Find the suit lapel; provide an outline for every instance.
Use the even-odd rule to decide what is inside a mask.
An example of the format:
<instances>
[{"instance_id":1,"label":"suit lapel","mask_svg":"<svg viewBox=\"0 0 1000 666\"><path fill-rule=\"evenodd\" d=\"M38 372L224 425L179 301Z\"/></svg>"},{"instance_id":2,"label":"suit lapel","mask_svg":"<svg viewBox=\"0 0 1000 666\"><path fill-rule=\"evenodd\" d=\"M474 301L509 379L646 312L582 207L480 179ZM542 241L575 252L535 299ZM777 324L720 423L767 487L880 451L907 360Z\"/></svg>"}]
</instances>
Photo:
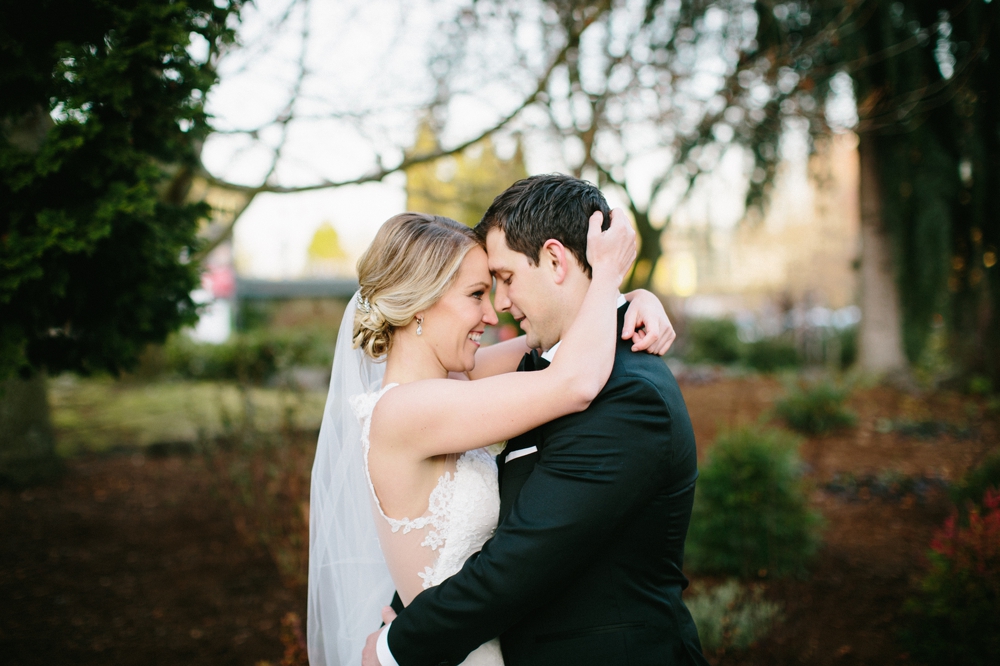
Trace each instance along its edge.
<instances>
[{"instance_id":1,"label":"suit lapel","mask_svg":"<svg viewBox=\"0 0 1000 666\"><path fill-rule=\"evenodd\" d=\"M509 512L531 470L538 459L538 455L518 457L508 465L507 459L511 453L534 446L540 455L544 447L543 426L508 440L507 445L497 458L498 480L501 501L500 518L501 523ZM548 361L540 357L537 351L533 350L530 354L525 354L518 368L519 372L540 370L550 365ZM618 321L617 329L620 336L624 323L624 316L627 309L627 304L617 309Z\"/></svg>"}]
</instances>

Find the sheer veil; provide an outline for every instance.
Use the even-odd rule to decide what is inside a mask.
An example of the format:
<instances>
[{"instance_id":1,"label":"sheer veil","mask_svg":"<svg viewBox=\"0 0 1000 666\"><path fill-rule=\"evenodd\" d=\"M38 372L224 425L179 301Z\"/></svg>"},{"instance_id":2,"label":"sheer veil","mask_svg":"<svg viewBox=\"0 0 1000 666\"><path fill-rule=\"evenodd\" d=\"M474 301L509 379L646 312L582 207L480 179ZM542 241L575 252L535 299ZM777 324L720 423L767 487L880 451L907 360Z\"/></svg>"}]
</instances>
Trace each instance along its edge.
<instances>
[{"instance_id":1,"label":"sheer veil","mask_svg":"<svg viewBox=\"0 0 1000 666\"><path fill-rule=\"evenodd\" d=\"M359 664L366 637L381 625L380 609L391 601L394 586L379 546L363 464L360 425L348 401L353 396L381 388L385 365L374 362L360 350L352 347L353 322L359 296L357 292L346 309L338 335L329 390L311 477L307 636L310 666L343 666Z\"/></svg>"}]
</instances>

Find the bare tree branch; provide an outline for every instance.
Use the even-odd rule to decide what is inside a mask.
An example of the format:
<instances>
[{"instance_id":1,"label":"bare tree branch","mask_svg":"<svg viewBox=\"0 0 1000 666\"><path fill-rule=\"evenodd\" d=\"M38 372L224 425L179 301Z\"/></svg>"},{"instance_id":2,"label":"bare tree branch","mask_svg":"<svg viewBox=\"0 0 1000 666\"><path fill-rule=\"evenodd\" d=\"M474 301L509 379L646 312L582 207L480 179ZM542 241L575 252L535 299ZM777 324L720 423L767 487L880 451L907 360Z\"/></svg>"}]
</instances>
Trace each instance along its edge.
<instances>
[{"instance_id":1,"label":"bare tree branch","mask_svg":"<svg viewBox=\"0 0 1000 666\"><path fill-rule=\"evenodd\" d=\"M537 102L547 88L553 71L564 62L569 48L568 44L558 52L537 82L535 88L515 109L475 136L450 148L444 148L421 154L407 156L390 167L381 165L380 160L376 169L359 177L337 181L327 180L305 186L283 186L268 182L275 170L286 135L282 136L271 167L260 185L250 186L235 183L216 177L201 165L196 174L213 187L246 195L246 202L216 236L209 240L197 254L194 260L201 260L222 243L231 238L236 222L257 195L263 193L276 193L285 194L315 191L382 181L388 176L415 166L460 153L500 130L511 122L526 108ZM301 86L302 76L300 76L283 124L285 131L293 114L295 98ZM302 67L299 72L304 76L304 61L305 47L303 47Z\"/></svg>"}]
</instances>

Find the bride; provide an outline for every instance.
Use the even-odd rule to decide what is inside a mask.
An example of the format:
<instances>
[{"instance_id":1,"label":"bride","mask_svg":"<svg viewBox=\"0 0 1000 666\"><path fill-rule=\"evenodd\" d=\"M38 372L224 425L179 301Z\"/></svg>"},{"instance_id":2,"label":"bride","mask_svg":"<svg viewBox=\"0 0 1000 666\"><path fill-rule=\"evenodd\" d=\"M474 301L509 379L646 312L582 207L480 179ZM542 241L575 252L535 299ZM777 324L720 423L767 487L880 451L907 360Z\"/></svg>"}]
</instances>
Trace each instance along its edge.
<instances>
[{"instance_id":1,"label":"bride","mask_svg":"<svg viewBox=\"0 0 1000 666\"><path fill-rule=\"evenodd\" d=\"M608 231L601 232L601 212L591 217L586 256L594 272L585 300L549 368L535 372L513 372L528 349L522 337L479 350L484 327L498 323L490 298L492 280L484 247L471 229L447 218L410 212L388 219L358 263L360 289L345 313L338 338L331 384L312 474L308 617L309 660L313 666L358 664L365 638L379 626L379 612L396 590L404 606L423 590L456 573L468 557L479 550L497 526L499 499L494 445L564 415L585 409L601 390L612 369L616 339L618 288L635 255L635 233L615 210ZM469 655L465 665L503 666L499 643L495 638ZM665 345L647 339L640 346L662 354ZM643 308L660 314L659 303Z\"/></svg>"}]
</instances>

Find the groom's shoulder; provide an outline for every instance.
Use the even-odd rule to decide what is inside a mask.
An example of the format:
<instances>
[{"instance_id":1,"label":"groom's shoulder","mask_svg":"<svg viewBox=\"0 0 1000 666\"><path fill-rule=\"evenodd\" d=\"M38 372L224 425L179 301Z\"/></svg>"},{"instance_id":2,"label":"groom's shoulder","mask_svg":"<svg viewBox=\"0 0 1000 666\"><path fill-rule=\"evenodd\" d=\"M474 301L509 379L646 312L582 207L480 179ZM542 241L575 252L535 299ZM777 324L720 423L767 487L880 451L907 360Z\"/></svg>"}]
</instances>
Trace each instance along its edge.
<instances>
[{"instance_id":1,"label":"groom's shoulder","mask_svg":"<svg viewBox=\"0 0 1000 666\"><path fill-rule=\"evenodd\" d=\"M642 352L632 352L630 341L624 341L617 346L614 365L607 386L632 386L639 390L650 390L660 394L664 401L673 406L679 403L684 405L676 379L662 357Z\"/></svg>"},{"instance_id":2,"label":"groom's shoulder","mask_svg":"<svg viewBox=\"0 0 1000 666\"><path fill-rule=\"evenodd\" d=\"M632 352L631 347L631 341L620 341L617 347L611 379L644 381L648 381L655 384L668 383L676 385L676 381L671 371L662 357L644 352Z\"/></svg>"}]
</instances>

